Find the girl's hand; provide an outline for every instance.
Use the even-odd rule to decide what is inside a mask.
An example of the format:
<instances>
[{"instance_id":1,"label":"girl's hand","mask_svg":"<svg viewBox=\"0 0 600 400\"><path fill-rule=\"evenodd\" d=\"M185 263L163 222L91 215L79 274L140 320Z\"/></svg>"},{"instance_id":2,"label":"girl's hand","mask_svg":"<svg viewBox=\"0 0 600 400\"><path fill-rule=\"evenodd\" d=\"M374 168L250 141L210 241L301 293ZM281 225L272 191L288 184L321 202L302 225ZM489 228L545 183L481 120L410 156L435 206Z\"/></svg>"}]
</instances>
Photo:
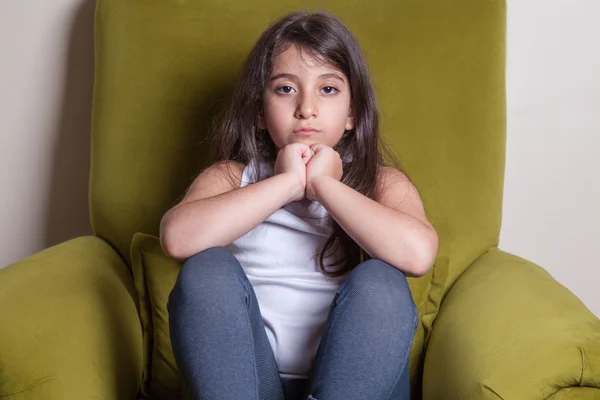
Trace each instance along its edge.
<instances>
[{"instance_id":1,"label":"girl's hand","mask_svg":"<svg viewBox=\"0 0 600 400\"><path fill-rule=\"evenodd\" d=\"M303 199L305 196L306 184L306 165L315 153L307 145L300 143L294 143L286 146L279 151L277 157L274 168L274 175L283 174L288 174L296 180L298 184L292 195L292 201L297 201Z\"/></svg>"},{"instance_id":2,"label":"girl's hand","mask_svg":"<svg viewBox=\"0 0 600 400\"><path fill-rule=\"evenodd\" d=\"M331 177L339 181L342 177L343 171L342 161L340 155L332 148L323 144L314 144L309 147L314 153L306 167L306 196L309 200L314 201L316 200L313 184L315 180L320 177L327 176Z\"/></svg>"}]
</instances>

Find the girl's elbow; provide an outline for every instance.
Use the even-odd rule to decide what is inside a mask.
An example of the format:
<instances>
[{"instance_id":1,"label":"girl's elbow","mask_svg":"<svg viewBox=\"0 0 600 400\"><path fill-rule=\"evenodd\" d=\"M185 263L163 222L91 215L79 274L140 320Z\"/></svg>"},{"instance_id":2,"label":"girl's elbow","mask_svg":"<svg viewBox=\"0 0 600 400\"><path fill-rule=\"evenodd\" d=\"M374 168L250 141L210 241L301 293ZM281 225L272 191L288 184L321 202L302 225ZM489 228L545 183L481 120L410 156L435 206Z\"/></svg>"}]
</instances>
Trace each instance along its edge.
<instances>
[{"instance_id":1,"label":"girl's elbow","mask_svg":"<svg viewBox=\"0 0 600 400\"><path fill-rule=\"evenodd\" d=\"M416 263L415 263L411 266L409 274L413 277L419 278L424 276L429 272L433 265L433 261L429 261L428 257L425 261L420 261Z\"/></svg>"},{"instance_id":2,"label":"girl's elbow","mask_svg":"<svg viewBox=\"0 0 600 400\"><path fill-rule=\"evenodd\" d=\"M163 218L161 222L159 238L161 249L165 255L178 261L184 261L190 256L188 247L186 241L182 240L181 236L175 229L172 223L170 223L168 219Z\"/></svg>"},{"instance_id":3,"label":"girl's elbow","mask_svg":"<svg viewBox=\"0 0 600 400\"><path fill-rule=\"evenodd\" d=\"M160 246L162 250L165 255L169 255L172 247L172 242L170 239L170 233L167 227L166 215L160 220L159 233L159 238Z\"/></svg>"},{"instance_id":4,"label":"girl's elbow","mask_svg":"<svg viewBox=\"0 0 600 400\"><path fill-rule=\"evenodd\" d=\"M406 260L390 263L396 268L400 270L408 277L419 278L427 274L431 268L432 264L428 261L424 261L420 259L415 259L411 262L407 262Z\"/></svg>"},{"instance_id":5,"label":"girl's elbow","mask_svg":"<svg viewBox=\"0 0 600 400\"><path fill-rule=\"evenodd\" d=\"M159 239L160 239L160 245L162 250L165 255L169 257L179 261L185 258L181 255L180 244L179 245L175 239L174 241L169 234L165 232L161 232Z\"/></svg>"},{"instance_id":6,"label":"girl's elbow","mask_svg":"<svg viewBox=\"0 0 600 400\"><path fill-rule=\"evenodd\" d=\"M160 239L160 244L164 254L180 262L184 262L190 257L207 249L213 247L219 247L224 245L214 242L214 238L208 237L198 232L187 234L180 232L176 234L172 231L165 230Z\"/></svg>"},{"instance_id":7,"label":"girl's elbow","mask_svg":"<svg viewBox=\"0 0 600 400\"><path fill-rule=\"evenodd\" d=\"M421 265L417 265L412 268L411 271L410 275L413 277L418 278L425 276L430 270L432 266L433 265L423 264Z\"/></svg>"},{"instance_id":8,"label":"girl's elbow","mask_svg":"<svg viewBox=\"0 0 600 400\"><path fill-rule=\"evenodd\" d=\"M165 255L179 262L183 262L193 255L202 251L204 249L199 247L197 250L192 250L186 243L177 242L173 241L166 241L161 240L161 247Z\"/></svg>"},{"instance_id":9,"label":"girl's elbow","mask_svg":"<svg viewBox=\"0 0 600 400\"><path fill-rule=\"evenodd\" d=\"M418 278L425 276L429 271L431 267L432 266L428 266L425 264L414 264L410 269L407 275L411 277Z\"/></svg>"},{"instance_id":10,"label":"girl's elbow","mask_svg":"<svg viewBox=\"0 0 600 400\"><path fill-rule=\"evenodd\" d=\"M430 271L434 264L437 253L438 247L438 236L433 228L430 236L421 247L421 249L418 253L419 255L416 261L413 265L411 269L411 274L415 277L421 277L425 275Z\"/></svg>"}]
</instances>

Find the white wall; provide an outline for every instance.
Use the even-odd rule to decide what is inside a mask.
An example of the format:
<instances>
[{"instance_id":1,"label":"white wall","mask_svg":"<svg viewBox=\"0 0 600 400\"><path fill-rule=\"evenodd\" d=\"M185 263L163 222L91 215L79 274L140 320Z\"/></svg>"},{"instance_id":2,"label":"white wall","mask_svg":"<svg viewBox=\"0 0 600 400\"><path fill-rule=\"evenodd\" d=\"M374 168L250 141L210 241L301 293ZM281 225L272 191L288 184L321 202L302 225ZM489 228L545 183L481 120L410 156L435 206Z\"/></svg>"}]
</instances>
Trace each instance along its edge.
<instances>
[{"instance_id":1,"label":"white wall","mask_svg":"<svg viewBox=\"0 0 600 400\"><path fill-rule=\"evenodd\" d=\"M600 41L600 3L596 0L524 0L508 2L508 142L503 224L500 247L541 265L579 296L596 315L600 316L600 264L594 244L600 240L600 181L595 175L600 172L600 157L594 157L600 146L600 53L597 49ZM3 197L0 215L0 266L5 266L41 249L74 237L90 233L87 197L89 166L89 136L93 70L93 0L30 0L26 2L0 1L0 127L0 185Z\"/></svg>"},{"instance_id":2,"label":"white wall","mask_svg":"<svg viewBox=\"0 0 600 400\"><path fill-rule=\"evenodd\" d=\"M600 242L600 134L600 22L600 3L596 0L523 0L508 2L507 92L508 100L508 123L507 158L503 218L500 248L530 260L545 268L558 280L574 292L596 315L600 317L600 260L598 251Z\"/></svg>"},{"instance_id":3,"label":"white wall","mask_svg":"<svg viewBox=\"0 0 600 400\"><path fill-rule=\"evenodd\" d=\"M73 237L91 233L87 197L88 186L91 103L93 76L93 18L95 2L88 0L36 0L18 1L0 0L0 186L2 193L0 212L0 268L40 250Z\"/></svg>"}]
</instances>

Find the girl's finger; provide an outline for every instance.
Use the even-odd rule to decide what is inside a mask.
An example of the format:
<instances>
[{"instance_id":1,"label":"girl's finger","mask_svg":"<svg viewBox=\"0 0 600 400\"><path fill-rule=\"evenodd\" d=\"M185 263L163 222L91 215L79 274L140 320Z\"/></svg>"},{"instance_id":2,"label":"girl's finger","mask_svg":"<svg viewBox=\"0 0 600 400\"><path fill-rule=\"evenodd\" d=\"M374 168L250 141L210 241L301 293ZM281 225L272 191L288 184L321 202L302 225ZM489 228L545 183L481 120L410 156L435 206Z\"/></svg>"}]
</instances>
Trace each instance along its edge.
<instances>
[{"instance_id":1,"label":"girl's finger","mask_svg":"<svg viewBox=\"0 0 600 400\"><path fill-rule=\"evenodd\" d=\"M321 150L322 146L321 144L317 143L310 145L310 149L315 153L316 153Z\"/></svg>"},{"instance_id":2,"label":"girl's finger","mask_svg":"<svg viewBox=\"0 0 600 400\"><path fill-rule=\"evenodd\" d=\"M309 160L313 157L315 153L310 149L307 149L307 151L303 153L302 159L303 159L305 165L307 164Z\"/></svg>"}]
</instances>

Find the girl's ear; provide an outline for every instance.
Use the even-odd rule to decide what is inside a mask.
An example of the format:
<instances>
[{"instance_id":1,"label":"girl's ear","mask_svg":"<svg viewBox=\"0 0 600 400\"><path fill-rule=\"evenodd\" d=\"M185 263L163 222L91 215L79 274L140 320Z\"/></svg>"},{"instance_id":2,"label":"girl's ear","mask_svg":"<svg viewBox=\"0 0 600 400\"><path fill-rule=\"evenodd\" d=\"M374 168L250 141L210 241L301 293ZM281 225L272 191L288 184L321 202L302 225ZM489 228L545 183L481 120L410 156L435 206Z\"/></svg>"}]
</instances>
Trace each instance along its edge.
<instances>
[{"instance_id":1,"label":"girl's ear","mask_svg":"<svg viewBox=\"0 0 600 400\"><path fill-rule=\"evenodd\" d=\"M354 122L354 118L352 114L352 112L350 112L347 120L345 129L348 130L352 130L354 127L355 126Z\"/></svg>"},{"instance_id":2,"label":"girl's ear","mask_svg":"<svg viewBox=\"0 0 600 400\"><path fill-rule=\"evenodd\" d=\"M266 129L266 126L264 122L264 117L262 113L258 115L258 121L259 129L263 130Z\"/></svg>"}]
</instances>

